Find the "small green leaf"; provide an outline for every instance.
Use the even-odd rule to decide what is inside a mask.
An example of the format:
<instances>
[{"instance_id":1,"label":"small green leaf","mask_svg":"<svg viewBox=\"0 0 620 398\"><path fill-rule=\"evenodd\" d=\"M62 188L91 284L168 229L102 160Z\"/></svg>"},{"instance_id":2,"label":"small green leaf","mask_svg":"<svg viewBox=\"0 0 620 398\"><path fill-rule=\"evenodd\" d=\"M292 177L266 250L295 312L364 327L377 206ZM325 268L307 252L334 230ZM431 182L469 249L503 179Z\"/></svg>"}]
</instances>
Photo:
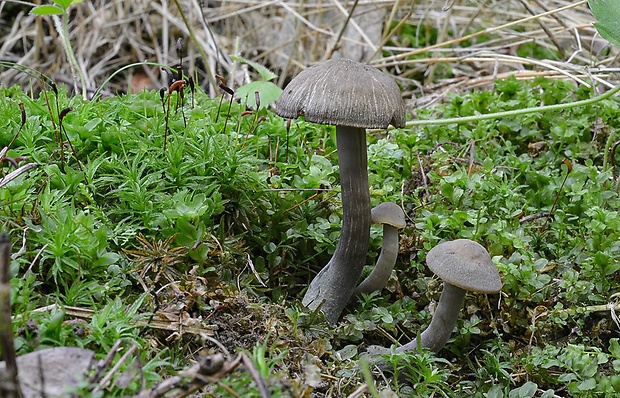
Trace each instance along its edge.
<instances>
[{"instance_id":1,"label":"small green leaf","mask_svg":"<svg viewBox=\"0 0 620 398\"><path fill-rule=\"evenodd\" d=\"M108 267L108 266L116 263L120 258L120 256L116 253L110 252L108 252L98 257L98 259L93 262L93 267L98 269L100 267Z\"/></svg>"},{"instance_id":2,"label":"small green leaf","mask_svg":"<svg viewBox=\"0 0 620 398\"><path fill-rule=\"evenodd\" d=\"M502 389L501 387L497 385L493 385L489 390L487 393L487 398L504 398L504 394Z\"/></svg>"},{"instance_id":3,"label":"small green leaf","mask_svg":"<svg viewBox=\"0 0 620 398\"><path fill-rule=\"evenodd\" d=\"M581 391L585 391L592 390L596 387L596 381L594 378L590 378L583 381L579 384L577 388Z\"/></svg>"},{"instance_id":4,"label":"small green leaf","mask_svg":"<svg viewBox=\"0 0 620 398\"><path fill-rule=\"evenodd\" d=\"M536 383L531 382L527 382L519 387L514 389L509 392L509 398L520 398L533 397L536 393L538 387Z\"/></svg>"},{"instance_id":5,"label":"small green leaf","mask_svg":"<svg viewBox=\"0 0 620 398\"><path fill-rule=\"evenodd\" d=\"M620 359L620 346L619 339L617 338L611 338L609 342L609 350L613 357L619 359Z\"/></svg>"},{"instance_id":6,"label":"small green leaf","mask_svg":"<svg viewBox=\"0 0 620 398\"><path fill-rule=\"evenodd\" d=\"M84 0L52 0L55 4L62 8L66 10L70 5L80 3Z\"/></svg>"},{"instance_id":7,"label":"small green leaf","mask_svg":"<svg viewBox=\"0 0 620 398\"><path fill-rule=\"evenodd\" d=\"M347 360L353 358L356 354L357 356L357 349L356 345L347 345L340 350L336 352L336 357L341 361Z\"/></svg>"},{"instance_id":8,"label":"small green leaf","mask_svg":"<svg viewBox=\"0 0 620 398\"><path fill-rule=\"evenodd\" d=\"M620 48L620 3L616 0L590 0L589 3L592 13L598 21L594 25L600 35L611 43Z\"/></svg>"},{"instance_id":9,"label":"small green leaf","mask_svg":"<svg viewBox=\"0 0 620 398\"><path fill-rule=\"evenodd\" d=\"M65 316L65 312L61 310L60 310L53 313L47 325L47 331L53 331L59 328L62 323L64 320Z\"/></svg>"},{"instance_id":10,"label":"small green leaf","mask_svg":"<svg viewBox=\"0 0 620 398\"><path fill-rule=\"evenodd\" d=\"M242 57L235 56L231 56L232 61L242 62L247 64L253 67L260 75L263 80L268 81L273 79L278 76L272 72L264 66L260 64L246 59Z\"/></svg>"},{"instance_id":11,"label":"small green leaf","mask_svg":"<svg viewBox=\"0 0 620 398\"><path fill-rule=\"evenodd\" d=\"M58 6L50 5L39 5L41 6L34 7L30 12L30 14L39 15L62 15L64 11L60 8Z\"/></svg>"}]
</instances>

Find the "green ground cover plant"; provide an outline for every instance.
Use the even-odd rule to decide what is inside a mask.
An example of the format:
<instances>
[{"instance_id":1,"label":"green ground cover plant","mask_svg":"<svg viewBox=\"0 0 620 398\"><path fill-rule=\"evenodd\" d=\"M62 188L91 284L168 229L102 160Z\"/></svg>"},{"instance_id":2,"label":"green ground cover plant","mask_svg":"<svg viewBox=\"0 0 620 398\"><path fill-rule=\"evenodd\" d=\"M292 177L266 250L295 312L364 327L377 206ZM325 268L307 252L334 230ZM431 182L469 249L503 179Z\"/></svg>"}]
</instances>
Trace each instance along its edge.
<instances>
[{"instance_id":1,"label":"green ground cover plant","mask_svg":"<svg viewBox=\"0 0 620 398\"><path fill-rule=\"evenodd\" d=\"M0 86L0 148L9 147L0 162L0 231L11 235L10 292L14 343L18 356L62 345L92 350L98 360L110 359L105 371L74 387L73 396L190 396L243 397L418 397L612 397L620 394L620 233L619 106L615 90L594 72L571 80L540 76L525 80L503 75L485 87L441 93L443 100L431 106L410 105L407 128L367 132L371 207L388 201L402 206L408 225L401 231L398 261L386 288L350 302L338 323L329 325L320 312L306 309L299 302L311 280L330 257L338 240L342 215L334 128L295 120L289 123L267 109L279 92L275 74L251 57L234 56L235 63L259 72L255 82L238 87L221 76L203 78L220 83L217 97L189 81L187 68L170 69L168 89L107 96L106 87L116 75L109 76L89 101L83 76L81 97L33 70L3 61L0 66L30 78L29 88ZM469 294L448 344L440 351L385 355L385 367L376 366L363 354L371 344L394 348L410 341L430 324L443 284L425 265L426 253L440 242L463 238L475 240L488 249L503 279L502 292L494 295ZM445 26L392 22L381 62L389 62L396 47L441 46L447 35L464 46L495 45L504 38L499 29L471 31ZM458 61L402 70L399 82L405 90L414 85L406 76L428 83L458 77L467 56ZM606 10L610 2L592 0L591 5L603 37L615 44L617 9ZM519 56L565 59L562 47L531 40L514 47ZM64 0L39 10L62 15L65 44L69 43L69 24L79 1ZM381 248L381 226L373 226L364 277L370 272ZM397 67L438 58L426 49L415 49ZM178 389L167 394L152 391L179 376ZM4 179L25 164L37 165L15 178ZM191 369L195 363L210 371L198 377ZM145 62L122 67L118 72L151 64ZM529 28L516 25L515 33L527 33Z\"/></svg>"},{"instance_id":2,"label":"green ground cover plant","mask_svg":"<svg viewBox=\"0 0 620 398\"><path fill-rule=\"evenodd\" d=\"M155 304L150 291L157 291L159 310L171 316L185 314L220 328L243 327L237 336L223 342L229 350L247 349L276 397L324 388L307 369L314 361L320 372L350 380L340 391L351 391L363 381L353 365L366 346L406 340L430 322L429 304L437 299L442 285L424 267L424 253L442 240L469 238L485 243L499 268L505 286L500 296L469 295L458 331L438 357L428 353L394 362L395 372L408 375L387 385L377 380L378 390L389 388L399 394L497 396L554 396L597 396L620 391L617 326L609 315L618 283L618 176L614 150L619 108L615 99L606 99L592 106L463 124L433 125L369 135L371 201L401 203L408 217L396 271L386 291L363 297L333 330L296 304L310 276L333 250L338 229L337 160L332 128L296 121L288 132L284 120L262 109L264 120L249 131L254 115L243 115L243 109L196 92L196 105L170 112L168 147L163 151L165 116L157 91L90 102L67 96L63 89L46 94L62 108L71 106L62 123L76 152L70 151L46 105L45 97L3 88L1 142L9 142L20 125L19 103L23 103L28 120L6 156L26 156L40 166L1 189L1 223L21 253L11 262L17 353L48 346L77 345L104 355L119 338L137 344L151 384L184 364L196 341L185 334L166 350L154 343L166 335L144 330ZM445 118L579 100L593 96L592 90L541 78L529 84L512 79L496 82L495 90L455 94L447 104L419 112L419 119ZM63 306L89 308L94 316L76 324ZM221 382L233 387L247 384L246 376L233 375ZM182 296L180 313L171 310L174 284ZM380 229L372 227L371 253L379 253ZM107 391L112 395L137 391L138 383ZM241 308L247 313L243 322L232 315ZM36 309L55 304L58 310L41 312Z\"/></svg>"}]
</instances>

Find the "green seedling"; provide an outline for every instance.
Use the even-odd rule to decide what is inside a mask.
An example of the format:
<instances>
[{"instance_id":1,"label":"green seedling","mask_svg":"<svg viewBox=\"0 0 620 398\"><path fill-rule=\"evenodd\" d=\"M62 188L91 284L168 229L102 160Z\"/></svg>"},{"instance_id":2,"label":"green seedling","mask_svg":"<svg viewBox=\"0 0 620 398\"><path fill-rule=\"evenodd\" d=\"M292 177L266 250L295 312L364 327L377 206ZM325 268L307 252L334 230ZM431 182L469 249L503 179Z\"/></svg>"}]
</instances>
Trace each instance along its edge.
<instances>
[{"instance_id":1,"label":"green seedling","mask_svg":"<svg viewBox=\"0 0 620 398\"><path fill-rule=\"evenodd\" d=\"M274 103L281 95L282 89L276 85L271 81L278 76L263 66L257 63L238 56L230 56L233 61L246 63L254 68L259 74L262 80L254 81L238 88L235 94L246 107L252 108L258 111L262 102L263 106L267 107Z\"/></svg>"},{"instance_id":2,"label":"green seedling","mask_svg":"<svg viewBox=\"0 0 620 398\"><path fill-rule=\"evenodd\" d=\"M75 86L77 92L77 79L75 75L79 76L82 95L84 99L87 99L87 84L85 75L76 58L70 41L69 30L69 16L68 9L71 5L80 3L84 0L52 0L54 4L52 5L40 5L35 7L31 10L31 14L43 16L62 16L62 21L60 22L55 18L55 26L62 39L62 43L69 61L74 72Z\"/></svg>"},{"instance_id":3,"label":"green seedling","mask_svg":"<svg viewBox=\"0 0 620 398\"><path fill-rule=\"evenodd\" d=\"M278 76L264 66L257 63L238 56L232 56L231 59L236 62L241 62L253 67L259 74L262 80L253 81L238 88L234 94L240 101L242 105L247 109L252 109L253 111L248 110L242 113L242 116L253 114L254 117L250 126L247 131L245 140L247 143L247 138L249 134L253 134L260 123L266 119L265 115L259 116L261 105L266 109L276 101L282 93L282 89L274 84L271 80L275 79Z\"/></svg>"}]
</instances>

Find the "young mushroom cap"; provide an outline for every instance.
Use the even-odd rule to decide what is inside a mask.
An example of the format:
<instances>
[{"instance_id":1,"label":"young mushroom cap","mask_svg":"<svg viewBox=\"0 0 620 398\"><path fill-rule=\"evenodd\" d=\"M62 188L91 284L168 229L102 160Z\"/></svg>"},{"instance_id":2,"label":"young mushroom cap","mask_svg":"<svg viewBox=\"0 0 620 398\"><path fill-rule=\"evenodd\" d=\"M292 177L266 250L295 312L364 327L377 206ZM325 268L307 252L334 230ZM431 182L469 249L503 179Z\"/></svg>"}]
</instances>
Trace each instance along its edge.
<instances>
[{"instance_id":1,"label":"young mushroom cap","mask_svg":"<svg viewBox=\"0 0 620 398\"><path fill-rule=\"evenodd\" d=\"M446 344L454 328L464 301L466 291L482 293L498 293L501 289L502 283L497 269L485 248L476 242L468 239L458 239L453 241L444 242L431 249L427 254L426 262L430 269L444 281L443 290L433 317L429 326L420 334L421 346L437 352ZM417 349L417 338L412 341L398 348L397 353Z\"/></svg>"},{"instance_id":2,"label":"young mushroom cap","mask_svg":"<svg viewBox=\"0 0 620 398\"><path fill-rule=\"evenodd\" d=\"M385 202L378 205L371 210L371 219L373 224L380 224L389 225L395 228L400 229L404 228L406 225L405 215L401 207L391 202Z\"/></svg>"},{"instance_id":3,"label":"young mushroom cap","mask_svg":"<svg viewBox=\"0 0 620 398\"><path fill-rule=\"evenodd\" d=\"M443 242L431 249L427 254L426 260L428 268L445 282L468 291L489 294L499 292L503 286L497 269L485 248L477 242L467 239L458 239L453 241Z\"/></svg>"}]
</instances>

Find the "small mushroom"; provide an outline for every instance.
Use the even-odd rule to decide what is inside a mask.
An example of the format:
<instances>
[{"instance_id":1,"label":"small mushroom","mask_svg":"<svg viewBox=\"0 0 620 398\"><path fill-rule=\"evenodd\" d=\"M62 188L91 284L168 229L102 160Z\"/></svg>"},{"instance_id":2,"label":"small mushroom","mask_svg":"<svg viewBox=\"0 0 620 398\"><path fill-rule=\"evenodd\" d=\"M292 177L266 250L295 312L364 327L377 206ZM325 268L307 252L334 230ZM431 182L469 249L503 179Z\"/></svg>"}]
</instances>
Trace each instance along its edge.
<instances>
[{"instance_id":1,"label":"small mushroom","mask_svg":"<svg viewBox=\"0 0 620 398\"><path fill-rule=\"evenodd\" d=\"M421 346L438 353L449 339L455 325L464 302L464 298L467 291L489 294L501 291L502 283L498 271L485 248L476 242L468 239L458 239L439 244L429 251L426 258L427 264L431 270L444 281L444 287L430 325L420 334ZM389 354L391 350L380 346L370 346L367 351L367 355L372 358L379 354ZM396 349L396 353L417 350L418 345L417 338Z\"/></svg>"},{"instance_id":2,"label":"small mushroom","mask_svg":"<svg viewBox=\"0 0 620 398\"><path fill-rule=\"evenodd\" d=\"M502 289L502 283L497 269L490 257L488 251L481 245L469 239L459 239L439 244L428 252L426 261L429 268L444 281L444 287L438 304L430 324L420 335L422 346L431 350L437 352L446 344L454 328L464 301L466 291L488 294L497 293ZM402 352L417 349L417 342L415 338L413 341L397 348L395 352Z\"/></svg>"},{"instance_id":3,"label":"small mushroom","mask_svg":"<svg viewBox=\"0 0 620 398\"><path fill-rule=\"evenodd\" d=\"M381 251L374 268L371 272L360 284L355 290L353 296L360 296L363 292L367 294L384 288L396 263L399 247L399 237L398 230L405 227L405 215L401 207L391 202L386 202L378 205L371 210L371 220L373 224L379 224L383 225L383 239Z\"/></svg>"},{"instance_id":4,"label":"small mushroom","mask_svg":"<svg viewBox=\"0 0 620 398\"><path fill-rule=\"evenodd\" d=\"M290 82L274 105L275 112L282 117L295 118L302 116L309 122L336 125L336 141L338 154L343 216L340 238L331 259L312 281L301 303L314 310L320 307L329 322L336 322L352 294L363 269L368 251L371 215L367 168L366 128L387 128L389 124L399 127L405 126L405 109L399 88L391 77L373 67L345 59L334 59L321 62L303 71Z\"/></svg>"}]
</instances>

